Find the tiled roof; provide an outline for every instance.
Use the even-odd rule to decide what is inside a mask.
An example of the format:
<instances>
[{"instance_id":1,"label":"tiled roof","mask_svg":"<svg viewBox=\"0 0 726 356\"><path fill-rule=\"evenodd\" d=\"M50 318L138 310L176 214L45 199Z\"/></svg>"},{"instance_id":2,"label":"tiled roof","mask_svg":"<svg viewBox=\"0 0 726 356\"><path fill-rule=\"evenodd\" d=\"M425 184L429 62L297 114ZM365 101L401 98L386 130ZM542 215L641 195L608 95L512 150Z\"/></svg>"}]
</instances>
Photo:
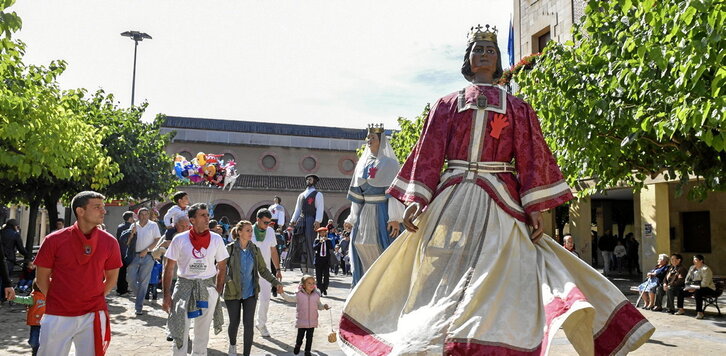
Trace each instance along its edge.
<instances>
[{"instance_id":1,"label":"tiled roof","mask_svg":"<svg viewBox=\"0 0 726 356\"><path fill-rule=\"evenodd\" d=\"M270 176L260 175L240 174L235 183L234 189L247 190L287 191L303 191L306 187L305 179L301 176ZM351 179L349 178L333 178L321 177L316 187L322 192L347 192Z\"/></svg>"},{"instance_id":2,"label":"tiled roof","mask_svg":"<svg viewBox=\"0 0 726 356\"><path fill-rule=\"evenodd\" d=\"M274 123L228 120L167 116L162 127L225 131L230 132L260 133L264 134L285 135L313 137L334 138L358 140L363 140L366 136L366 129L357 129L333 127L300 125ZM361 127L365 127L366 123L361 123Z\"/></svg>"}]
</instances>

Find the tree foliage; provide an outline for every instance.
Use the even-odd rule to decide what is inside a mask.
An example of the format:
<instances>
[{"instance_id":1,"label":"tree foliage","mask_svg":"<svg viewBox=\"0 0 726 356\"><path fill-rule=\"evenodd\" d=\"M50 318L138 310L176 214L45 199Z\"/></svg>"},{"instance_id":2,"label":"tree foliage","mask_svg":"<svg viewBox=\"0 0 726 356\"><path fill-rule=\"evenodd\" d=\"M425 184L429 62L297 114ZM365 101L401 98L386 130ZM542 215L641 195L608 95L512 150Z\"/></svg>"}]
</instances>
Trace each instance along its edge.
<instances>
[{"instance_id":1,"label":"tree foliage","mask_svg":"<svg viewBox=\"0 0 726 356\"><path fill-rule=\"evenodd\" d=\"M2 6L9 6L13 1L4 0L0 5L0 31L3 35L0 39L0 141L0 180L4 182L4 186L18 186L30 180L48 176L63 180L84 180L93 188L100 188L118 180L118 168L103 151L98 130L83 120L83 113L78 110L83 98L73 93L64 93L58 85L57 78L67 67L64 61L53 61L47 66L26 65L22 62L25 46L21 41L14 41L9 37L11 32L19 29L21 22L14 13L7 13Z\"/></svg>"},{"instance_id":2,"label":"tree foliage","mask_svg":"<svg viewBox=\"0 0 726 356\"><path fill-rule=\"evenodd\" d=\"M423 128L423 124L430 110L430 105L427 104L420 115L419 115L412 120L407 119L403 117L399 117L397 120L401 128L399 131L394 132L391 136L391 145L400 163L403 164L409 155L411 151L417 142Z\"/></svg>"},{"instance_id":3,"label":"tree foliage","mask_svg":"<svg viewBox=\"0 0 726 356\"><path fill-rule=\"evenodd\" d=\"M57 217L56 206L59 199L68 198L79 191L93 189L115 198L153 199L169 192L178 184L171 173L173 166L172 160L163 150L171 139L171 134L162 134L159 129L164 119L164 115L158 115L152 123L142 123L141 117L147 105L130 108L120 108L114 101L113 96L100 90L90 95L83 89L62 91L57 80L66 68L65 61L53 61L48 66L27 65L23 63L25 44L11 38L13 32L19 30L22 22L14 12L7 12L6 8L13 4L14 0L0 0L0 92L0 181L0 203L25 203L31 206L31 222L38 206L45 204L52 222ZM28 233L32 237L35 224L30 224ZM32 249L32 239L27 241Z\"/></svg>"},{"instance_id":4,"label":"tree foliage","mask_svg":"<svg viewBox=\"0 0 726 356\"><path fill-rule=\"evenodd\" d=\"M723 128L726 117L726 100L724 94L726 80L726 11L723 0L695 0L666 2L651 0L624 0L592 1L587 4L585 20L573 30L574 41L563 45L551 44L531 71L522 71L515 78L522 88L522 94L539 113L543 129L563 171L572 185L581 177L595 177L597 190L624 184L640 189L648 177L655 177L662 173L666 179L680 179L679 190L693 175L699 178L689 193L689 198L703 198L708 191L725 189L726 135Z\"/></svg>"}]
</instances>

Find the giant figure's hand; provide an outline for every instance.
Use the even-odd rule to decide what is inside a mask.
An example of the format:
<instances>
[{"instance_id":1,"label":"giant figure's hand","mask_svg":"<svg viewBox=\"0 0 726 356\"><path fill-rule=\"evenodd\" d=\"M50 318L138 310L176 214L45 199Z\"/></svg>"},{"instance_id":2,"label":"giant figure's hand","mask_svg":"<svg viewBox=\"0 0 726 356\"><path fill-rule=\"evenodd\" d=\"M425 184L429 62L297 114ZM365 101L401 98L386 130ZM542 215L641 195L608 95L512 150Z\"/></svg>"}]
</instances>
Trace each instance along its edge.
<instances>
[{"instance_id":1,"label":"giant figure's hand","mask_svg":"<svg viewBox=\"0 0 726 356\"><path fill-rule=\"evenodd\" d=\"M406 229L411 232L418 232L418 227L412 222L421 214L422 210L419 203L414 202L408 205L404 213L403 223Z\"/></svg>"},{"instance_id":2,"label":"giant figure's hand","mask_svg":"<svg viewBox=\"0 0 726 356\"><path fill-rule=\"evenodd\" d=\"M350 232L352 230L353 226L352 224L348 222L344 222L344 230Z\"/></svg>"},{"instance_id":3,"label":"giant figure's hand","mask_svg":"<svg viewBox=\"0 0 726 356\"><path fill-rule=\"evenodd\" d=\"M390 237L395 239L398 235L400 231L400 226L399 222L395 221L389 221L387 225L387 229Z\"/></svg>"},{"instance_id":4,"label":"giant figure's hand","mask_svg":"<svg viewBox=\"0 0 726 356\"><path fill-rule=\"evenodd\" d=\"M544 231L543 220L541 213L538 211L534 211L527 214L528 221L527 222L528 225L532 226L533 230L531 234L530 238L533 243L537 243L543 235Z\"/></svg>"},{"instance_id":5,"label":"giant figure's hand","mask_svg":"<svg viewBox=\"0 0 726 356\"><path fill-rule=\"evenodd\" d=\"M317 221L315 221L313 225L314 225L314 230L317 231L317 229L321 228L320 227L320 225L321 223Z\"/></svg>"}]
</instances>

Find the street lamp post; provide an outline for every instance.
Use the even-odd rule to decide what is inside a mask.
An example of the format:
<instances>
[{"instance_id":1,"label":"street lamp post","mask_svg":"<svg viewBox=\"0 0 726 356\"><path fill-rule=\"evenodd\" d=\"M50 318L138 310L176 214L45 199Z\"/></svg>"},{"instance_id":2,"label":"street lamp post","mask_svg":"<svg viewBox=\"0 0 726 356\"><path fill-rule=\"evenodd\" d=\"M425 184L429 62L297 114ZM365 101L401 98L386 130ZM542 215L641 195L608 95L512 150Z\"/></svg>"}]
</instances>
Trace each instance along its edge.
<instances>
[{"instance_id":1,"label":"street lamp post","mask_svg":"<svg viewBox=\"0 0 726 356\"><path fill-rule=\"evenodd\" d=\"M141 32L137 31L126 31L120 34L123 36L131 38L135 42L134 53L133 78L132 76L132 87L131 106L134 107L135 85L136 63L138 42L143 41L143 39L152 39L152 37L146 33Z\"/></svg>"}]
</instances>

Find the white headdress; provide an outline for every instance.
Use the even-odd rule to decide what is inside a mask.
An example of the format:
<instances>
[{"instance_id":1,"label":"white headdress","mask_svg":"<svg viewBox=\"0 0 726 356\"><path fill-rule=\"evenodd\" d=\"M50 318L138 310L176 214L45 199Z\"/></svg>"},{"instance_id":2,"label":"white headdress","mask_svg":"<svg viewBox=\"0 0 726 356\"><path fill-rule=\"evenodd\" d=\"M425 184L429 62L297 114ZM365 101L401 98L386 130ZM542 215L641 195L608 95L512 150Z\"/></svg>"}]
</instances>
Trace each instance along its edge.
<instances>
[{"instance_id":1,"label":"white headdress","mask_svg":"<svg viewBox=\"0 0 726 356\"><path fill-rule=\"evenodd\" d=\"M376 187L388 187L393 181L400 169L400 165L397 159L392 147L385 134L382 125L374 130L369 127L369 132L373 132L380 131L380 144L378 154L374 156L367 144L363 153L357 163L351 183L351 187L357 187L366 183ZM370 168L375 168L372 175L370 173ZM364 177L367 169L369 173L365 179Z\"/></svg>"}]
</instances>

